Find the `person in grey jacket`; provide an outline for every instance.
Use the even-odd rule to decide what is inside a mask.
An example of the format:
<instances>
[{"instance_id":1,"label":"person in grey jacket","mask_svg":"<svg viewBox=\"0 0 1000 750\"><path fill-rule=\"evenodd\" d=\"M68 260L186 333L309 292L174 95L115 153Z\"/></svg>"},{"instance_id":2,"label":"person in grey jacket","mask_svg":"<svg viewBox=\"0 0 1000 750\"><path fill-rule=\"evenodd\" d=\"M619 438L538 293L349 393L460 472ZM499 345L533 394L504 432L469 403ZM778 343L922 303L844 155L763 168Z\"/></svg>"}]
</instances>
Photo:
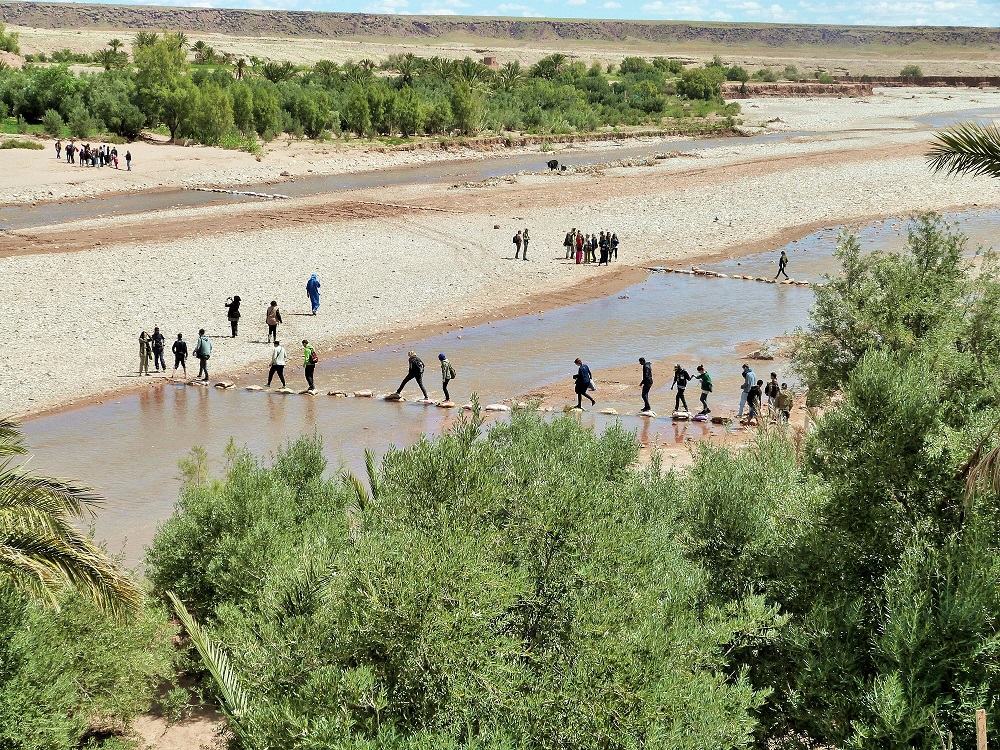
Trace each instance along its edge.
<instances>
[{"instance_id":1,"label":"person in grey jacket","mask_svg":"<svg viewBox=\"0 0 1000 750\"><path fill-rule=\"evenodd\" d=\"M209 376L207 362L211 355L212 347L212 343L209 337L205 333L205 329L199 329L199 338L192 353L199 359L200 364L198 378L204 381L209 381Z\"/></svg>"},{"instance_id":2,"label":"person in grey jacket","mask_svg":"<svg viewBox=\"0 0 1000 750\"><path fill-rule=\"evenodd\" d=\"M741 394L739 410L736 417L743 417L746 406L749 392L756 384L757 379L755 374L752 370L749 365L743 363L742 367L743 383L741 386Z\"/></svg>"}]
</instances>

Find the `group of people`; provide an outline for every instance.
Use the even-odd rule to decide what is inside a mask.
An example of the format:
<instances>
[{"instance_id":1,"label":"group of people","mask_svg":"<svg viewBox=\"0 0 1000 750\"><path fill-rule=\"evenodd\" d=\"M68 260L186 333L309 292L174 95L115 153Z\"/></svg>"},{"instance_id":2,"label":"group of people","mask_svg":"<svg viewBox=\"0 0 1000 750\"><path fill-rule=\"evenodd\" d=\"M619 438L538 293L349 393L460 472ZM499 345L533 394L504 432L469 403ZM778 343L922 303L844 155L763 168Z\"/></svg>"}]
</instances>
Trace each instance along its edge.
<instances>
[{"instance_id":1,"label":"group of people","mask_svg":"<svg viewBox=\"0 0 1000 750\"><path fill-rule=\"evenodd\" d=\"M56 158L61 159L64 152L66 163L74 164L78 162L81 166L110 167L119 168L119 154L116 146L104 144L94 147L89 144L76 145L75 140L71 140L64 147L61 140L56 140L55 144ZM127 171L131 171L132 154L127 149L124 156Z\"/></svg>"},{"instance_id":2,"label":"group of people","mask_svg":"<svg viewBox=\"0 0 1000 750\"><path fill-rule=\"evenodd\" d=\"M766 385L763 380L759 380L749 365L745 364L742 367L743 382L741 386L741 394L740 405L737 417L742 418L746 409L749 409L746 418L746 423L755 423L762 416L762 399L766 397L769 410L780 415L786 423L789 419L794 400L794 395L788 388L786 382L779 385L776 372L770 373L770 379Z\"/></svg>"},{"instance_id":3,"label":"group of people","mask_svg":"<svg viewBox=\"0 0 1000 750\"><path fill-rule=\"evenodd\" d=\"M609 265L612 259L617 260L618 254L619 240L616 233L603 231L598 233L586 234L574 228L564 238L565 259L575 259L576 264L598 263L598 265Z\"/></svg>"},{"instance_id":4,"label":"group of people","mask_svg":"<svg viewBox=\"0 0 1000 750\"><path fill-rule=\"evenodd\" d=\"M425 371L425 365L412 349L408 354L408 370L406 375L394 395L399 397L403 389L411 380L415 381L420 389L425 401L430 401L429 396L423 382L423 375ZM451 401L448 384L457 377L457 371L444 353L439 353L438 358L440 363L442 376L442 389L445 403Z\"/></svg>"},{"instance_id":5,"label":"group of people","mask_svg":"<svg viewBox=\"0 0 1000 750\"><path fill-rule=\"evenodd\" d=\"M166 339L157 325L151 335L144 329L139 335L139 375L149 375L150 362L152 361L156 372L167 372L167 366L165 358ZM212 350L212 342L203 328L198 331L198 339L192 353L200 362L197 379L204 381L209 380L208 365ZM188 345L182 333L178 333L171 346L174 362L171 378L175 378L179 368L187 378L186 364L189 353Z\"/></svg>"}]
</instances>

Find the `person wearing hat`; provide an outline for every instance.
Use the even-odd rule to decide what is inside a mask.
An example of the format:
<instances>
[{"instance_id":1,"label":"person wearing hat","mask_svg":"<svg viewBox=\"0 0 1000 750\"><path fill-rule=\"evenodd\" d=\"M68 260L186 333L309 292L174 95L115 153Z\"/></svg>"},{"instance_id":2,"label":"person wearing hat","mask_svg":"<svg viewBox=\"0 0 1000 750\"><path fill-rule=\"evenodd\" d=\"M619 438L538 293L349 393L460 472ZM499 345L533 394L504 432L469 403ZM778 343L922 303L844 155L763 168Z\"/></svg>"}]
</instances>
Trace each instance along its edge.
<instances>
[{"instance_id":1,"label":"person wearing hat","mask_svg":"<svg viewBox=\"0 0 1000 750\"><path fill-rule=\"evenodd\" d=\"M748 396L750 391L756 384L756 376L748 364L743 364L742 369L743 383L741 386L741 394L739 410L736 417L743 417L747 402Z\"/></svg>"},{"instance_id":2,"label":"person wearing hat","mask_svg":"<svg viewBox=\"0 0 1000 750\"><path fill-rule=\"evenodd\" d=\"M425 401L430 399L422 382L422 378L425 368L424 364L414 351L408 351L408 363L409 367L407 376L403 380L395 393L397 396L401 395L401 391L410 380L415 380L422 391Z\"/></svg>"},{"instance_id":3,"label":"person wearing hat","mask_svg":"<svg viewBox=\"0 0 1000 750\"><path fill-rule=\"evenodd\" d=\"M457 373L452 365L443 352L438 355L441 364L442 376L443 381L442 385L445 401L451 401L448 389L448 385L451 380L457 377Z\"/></svg>"},{"instance_id":4,"label":"person wearing hat","mask_svg":"<svg viewBox=\"0 0 1000 750\"><path fill-rule=\"evenodd\" d=\"M675 398L675 411L679 410L682 403L685 411L690 411L686 402L685 393L686 387L691 378L690 374L677 363L674 370L674 377L670 389L677 387L677 394Z\"/></svg>"}]
</instances>

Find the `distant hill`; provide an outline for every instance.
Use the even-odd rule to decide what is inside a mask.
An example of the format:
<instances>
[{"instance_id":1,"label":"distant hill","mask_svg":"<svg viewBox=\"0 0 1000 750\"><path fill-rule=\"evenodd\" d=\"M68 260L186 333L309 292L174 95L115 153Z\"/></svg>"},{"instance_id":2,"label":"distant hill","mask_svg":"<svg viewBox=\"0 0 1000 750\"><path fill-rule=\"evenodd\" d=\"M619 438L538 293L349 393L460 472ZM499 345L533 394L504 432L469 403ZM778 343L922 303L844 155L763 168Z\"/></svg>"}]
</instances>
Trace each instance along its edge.
<instances>
[{"instance_id":1,"label":"distant hill","mask_svg":"<svg viewBox=\"0 0 1000 750\"><path fill-rule=\"evenodd\" d=\"M702 43L723 47L746 46L778 47L811 46L861 47L866 46L912 47L930 45L990 47L1000 45L1000 28L831 26L774 24L740 24L697 22L533 19L443 16L417 16L113 5L94 5L67 3L0 2L0 20L9 24L46 29L162 29L249 36L272 35L293 37L415 39L477 39L504 41L634 41L669 44Z\"/></svg>"}]
</instances>

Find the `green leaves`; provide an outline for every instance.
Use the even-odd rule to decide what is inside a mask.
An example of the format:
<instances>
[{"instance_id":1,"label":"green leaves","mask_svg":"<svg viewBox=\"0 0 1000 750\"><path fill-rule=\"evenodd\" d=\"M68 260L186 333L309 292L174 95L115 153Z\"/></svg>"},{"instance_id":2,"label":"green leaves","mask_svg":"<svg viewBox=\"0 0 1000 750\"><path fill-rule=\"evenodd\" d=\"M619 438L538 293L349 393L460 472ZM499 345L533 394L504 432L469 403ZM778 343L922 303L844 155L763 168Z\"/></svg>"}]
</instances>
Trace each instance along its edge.
<instances>
[{"instance_id":1,"label":"green leaves","mask_svg":"<svg viewBox=\"0 0 1000 750\"><path fill-rule=\"evenodd\" d=\"M936 134L927 155L927 162L934 172L944 172L949 175L963 175L1000 177L1000 126L996 122L986 125L964 124Z\"/></svg>"}]
</instances>

